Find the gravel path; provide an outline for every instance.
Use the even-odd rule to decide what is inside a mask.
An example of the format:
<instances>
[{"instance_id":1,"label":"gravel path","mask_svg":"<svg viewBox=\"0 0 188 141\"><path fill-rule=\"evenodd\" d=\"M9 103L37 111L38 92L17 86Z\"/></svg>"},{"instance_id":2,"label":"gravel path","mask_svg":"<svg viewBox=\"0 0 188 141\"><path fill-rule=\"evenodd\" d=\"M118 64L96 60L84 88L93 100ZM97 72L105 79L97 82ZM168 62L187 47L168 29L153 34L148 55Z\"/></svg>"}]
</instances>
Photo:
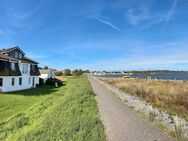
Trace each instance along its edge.
<instances>
[{"instance_id":1,"label":"gravel path","mask_svg":"<svg viewBox=\"0 0 188 141\"><path fill-rule=\"evenodd\" d=\"M99 111L103 124L104 124L108 140L111 141L170 141L163 133L161 130L155 127L150 122L145 120L139 115L135 112L133 111L129 108L109 90L100 83L94 79L93 80L92 76L88 76L90 82L96 95L96 99L98 103Z\"/></svg>"}]
</instances>

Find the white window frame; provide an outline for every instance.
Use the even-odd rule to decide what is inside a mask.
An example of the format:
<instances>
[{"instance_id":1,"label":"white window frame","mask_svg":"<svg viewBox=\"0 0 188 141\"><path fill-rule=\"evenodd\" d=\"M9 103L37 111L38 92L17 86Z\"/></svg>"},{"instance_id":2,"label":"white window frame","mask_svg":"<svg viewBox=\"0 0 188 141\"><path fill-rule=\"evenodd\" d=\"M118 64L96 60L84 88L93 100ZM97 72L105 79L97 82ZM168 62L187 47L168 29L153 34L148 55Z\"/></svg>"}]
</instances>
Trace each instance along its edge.
<instances>
[{"instance_id":1,"label":"white window frame","mask_svg":"<svg viewBox=\"0 0 188 141\"><path fill-rule=\"evenodd\" d=\"M29 72L29 64L25 63L23 63L22 66L22 74L28 74ZM26 68L26 66L27 66L27 67Z\"/></svg>"},{"instance_id":2,"label":"white window frame","mask_svg":"<svg viewBox=\"0 0 188 141\"><path fill-rule=\"evenodd\" d=\"M15 71L16 69L16 63L12 62L11 63L11 67L12 71Z\"/></svg>"}]
</instances>

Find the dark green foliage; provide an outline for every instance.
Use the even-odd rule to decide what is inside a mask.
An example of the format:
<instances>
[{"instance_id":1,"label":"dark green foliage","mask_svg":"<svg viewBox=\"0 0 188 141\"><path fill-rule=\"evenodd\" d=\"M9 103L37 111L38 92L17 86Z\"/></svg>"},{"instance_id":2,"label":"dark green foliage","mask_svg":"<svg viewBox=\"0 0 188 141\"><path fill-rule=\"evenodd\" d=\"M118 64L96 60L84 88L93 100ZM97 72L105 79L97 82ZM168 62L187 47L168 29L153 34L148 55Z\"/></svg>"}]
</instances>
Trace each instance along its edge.
<instances>
[{"instance_id":1,"label":"dark green foliage","mask_svg":"<svg viewBox=\"0 0 188 141\"><path fill-rule=\"evenodd\" d=\"M85 70L82 72L86 73L90 73L90 70Z\"/></svg>"},{"instance_id":2,"label":"dark green foliage","mask_svg":"<svg viewBox=\"0 0 188 141\"><path fill-rule=\"evenodd\" d=\"M56 71L56 76L62 76L63 74L63 72L62 71L58 71L57 73Z\"/></svg>"},{"instance_id":3,"label":"dark green foliage","mask_svg":"<svg viewBox=\"0 0 188 141\"><path fill-rule=\"evenodd\" d=\"M43 69L46 70L48 69L48 66L44 66Z\"/></svg>"},{"instance_id":4,"label":"dark green foliage","mask_svg":"<svg viewBox=\"0 0 188 141\"><path fill-rule=\"evenodd\" d=\"M72 71L73 75L75 76L79 76L83 74L83 71L80 69L76 69Z\"/></svg>"},{"instance_id":5,"label":"dark green foliage","mask_svg":"<svg viewBox=\"0 0 188 141\"><path fill-rule=\"evenodd\" d=\"M56 78L49 78L48 80L47 78L46 84L49 85L55 85L56 82L58 85L58 86L62 86L63 82L62 84L62 81Z\"/></svg>"},{"instance_id":6,"label":"dark green foliage","mask_svg":"<svg viewBox=\"0 0 188 141\"><path fill-rule=\"evenodd\" d=\"M39 86L42 86L44 84L44 80L41 78L39 78Z\"/></svg>"},{"instance_id":7,"label":"dark green foliage","mask_svg":"<svg viewBox=\"0 0 188 141\"><path fill-rule=\"evenodd\" d=\"M64 69L64 73L62 73L66 76L71 76L71 70L69 69Z\"/></svg>"}]
</instances>

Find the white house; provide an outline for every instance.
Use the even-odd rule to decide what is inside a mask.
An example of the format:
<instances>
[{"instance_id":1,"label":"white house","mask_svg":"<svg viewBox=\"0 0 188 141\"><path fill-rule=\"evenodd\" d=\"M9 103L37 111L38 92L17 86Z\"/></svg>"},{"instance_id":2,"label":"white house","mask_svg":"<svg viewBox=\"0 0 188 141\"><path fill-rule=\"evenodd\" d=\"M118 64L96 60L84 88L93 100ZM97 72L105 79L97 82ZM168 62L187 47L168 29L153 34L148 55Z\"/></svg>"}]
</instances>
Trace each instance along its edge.
<instances>
[{"instance_id":1,"label":"white house","mask_svg":"<svg viewBox=\"0 0 188 141\"><path fill-rule=\"evenodd\" d=\"M55 73L53 69L49 68L50 69L41 69L39 70L41 75L40 74L40 79L41 77L44 81L45 83L47 79L50 78L55 78Z\"/></svg>"},{"instance_id":2,"label":"white house","mask_svg":"<svg viewBox=\"0 0 188 141\"><path fill-rule=\"evenodd\" d=\"M40 73L37 65L38 63L25 56L25 54L20 48L16 46L17 47L8 48L0 50L0 92L6 92L22 90L27 89L34 87L36 87L39 83L39 77Z\"/></svg>"}]
</instances>

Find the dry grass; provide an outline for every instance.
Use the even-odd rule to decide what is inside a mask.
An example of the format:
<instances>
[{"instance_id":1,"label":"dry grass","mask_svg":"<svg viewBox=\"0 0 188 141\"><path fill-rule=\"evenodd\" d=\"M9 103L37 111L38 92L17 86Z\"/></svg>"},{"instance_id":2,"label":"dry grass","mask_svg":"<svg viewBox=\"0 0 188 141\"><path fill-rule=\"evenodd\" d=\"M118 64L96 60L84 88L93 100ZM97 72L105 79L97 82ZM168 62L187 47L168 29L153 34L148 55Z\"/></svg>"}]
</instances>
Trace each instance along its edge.
<instances>
[{"instance_id":1,"label":"dry grass","mask_svg":"<svg viewBox=\"0 0 188 141\"><path fill-rule=\"evenodd\" d=\"M67 77L65 76L56 76L56 78L62 81L66 81L67 79Z\"/></svg>"},{"instance_id":2,"label":"dry grass","mask_svg":"<svg viewBox=\"0 0 188 141\"><path fill-rule=\"evenodd\" d=\"M176 125L175 128L175 137L176 141L188 141L188 139L184 134L183 129L182 131L183 127L181 126Z\"/></svg>"},{"instance_id":3,"label":"dry grass","mask_svg":"<svg viewBox=\"0 0 188 141\"><path fill-rule=\"evenodd\" d=\"M104 81L113 85L121 89L122 90L127 92L133 95L135 95L145 100L150 103L155 107L162 109L173 115L177 115L188 120L188 82L177 81L159 80L136 79L132 78L126 79L124 78L100 78L100 80Z\"/></svg>"}]
</instances>

